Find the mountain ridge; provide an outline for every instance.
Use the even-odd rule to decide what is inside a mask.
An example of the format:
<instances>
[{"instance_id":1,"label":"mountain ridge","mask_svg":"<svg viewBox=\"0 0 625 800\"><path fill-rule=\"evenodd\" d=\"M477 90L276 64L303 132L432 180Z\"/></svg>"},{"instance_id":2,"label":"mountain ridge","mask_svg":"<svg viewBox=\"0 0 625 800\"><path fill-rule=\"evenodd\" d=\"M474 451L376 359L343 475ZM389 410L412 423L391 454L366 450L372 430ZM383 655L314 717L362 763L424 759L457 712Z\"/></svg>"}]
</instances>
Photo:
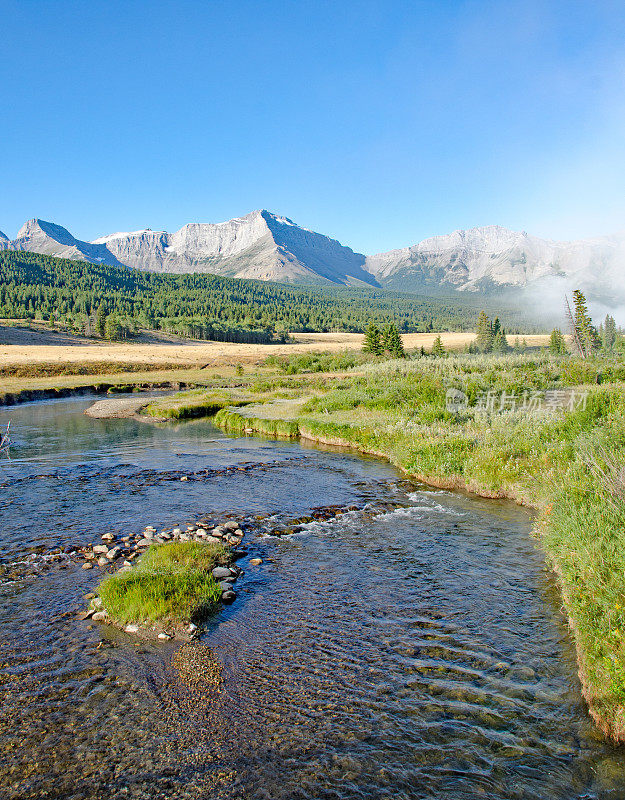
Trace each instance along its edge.
<instances>
[{"instance_id":1,"label":"mountain ridge","mask_svg":"<svg viewBox=\"0 0 625 800\"><path fill-rule=\"evenodd\" d=\"M625 302L625 235L618 235L568 241L544 239L494 224L430 237L410 246L368 256L353 251L338 241L301 226L286 217L262 209L219 223L189 223L173 233L149 229L108 234L87 242L78 240L64 227L35 218L25 223L13 241L0 231L0 249L27 250L53 256L155 272L180 273L209 273L223 276L308 285L336 285L381 287L401 291L426 293L441 290L484 293L552 286L560 292L576 284L592 293Z\"/></svg>"},{"instance_id":2,"label":"mountain ridge","mask_svg":"<svg viewBox=\"0 0 625 800\"><path fill-rule=\"evenodd\" d=\"M66 228L38 219L29 220L20 230L16 239L6 245L4 249L27 250L43 254L150 271L171 273L204 272L230 277L246 278L293 283L379 286L377 280L363 268L365 256L355 253L335 240L299 226L288 219L264 210L258 210L247 215L220 223L189 223L173 233L144 229L132 232L118 232L99 237L91 242L78 241Z\"/></svg>"}]
</instances>

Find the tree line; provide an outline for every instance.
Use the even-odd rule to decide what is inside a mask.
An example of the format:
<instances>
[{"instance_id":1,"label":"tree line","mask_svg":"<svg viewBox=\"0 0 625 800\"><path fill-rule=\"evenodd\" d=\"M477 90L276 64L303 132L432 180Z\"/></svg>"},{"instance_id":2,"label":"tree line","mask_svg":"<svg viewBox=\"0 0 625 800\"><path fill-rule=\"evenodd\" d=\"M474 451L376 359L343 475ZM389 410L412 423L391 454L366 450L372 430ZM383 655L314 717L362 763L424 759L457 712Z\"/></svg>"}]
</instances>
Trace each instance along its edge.
<instances>
[{"instance_id":1,"label":"tree line","mask_svg":"<svg viewBox=\"0 0 625 800\"><path fill-rule=\"evenodd\" d=\"M133 336L138 329L161 330L181 335L230 341L266 341L290 331L333 331L364 332L370 321L380 326L390 322L402 333L441 330L472 330L475 311L475 298L429 298L367 288L333 287L304 287L204 274L172 275L98 265L21 251L1 251L0 256L0 316L11 319L39 319L85 334L115 338ZM521 313L510 312L518 329L532 330L537 327Z\"/></svg>"}]
</instances>

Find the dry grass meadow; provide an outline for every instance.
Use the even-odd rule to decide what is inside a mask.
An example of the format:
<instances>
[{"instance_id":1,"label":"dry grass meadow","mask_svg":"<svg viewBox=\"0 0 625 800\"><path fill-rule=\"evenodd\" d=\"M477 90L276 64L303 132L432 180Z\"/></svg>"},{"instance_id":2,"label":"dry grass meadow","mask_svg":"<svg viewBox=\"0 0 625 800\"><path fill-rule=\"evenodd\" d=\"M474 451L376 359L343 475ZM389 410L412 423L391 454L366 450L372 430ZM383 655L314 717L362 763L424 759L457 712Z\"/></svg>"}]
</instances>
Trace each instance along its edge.
<instances>
[{"instance_id":1,"label":"dry grass meadow","mask_svg":"<svg viewBox=\"0 0 625 800\"><path fill-rule=\"evenodd\" d=\"M270 355L288 355L306 352L333 352L361 349L364 337L361 333L292 333L293 342L285 344L240 344L193 340L178 340L166 339L149 342L102 342L76 337L64 336L51 332L29 332L16 328L3 328L0 340L0 367L23 365L104 362L115 362L129 364L167 364L192 367L224 366L237 363L248 364L261 362ZM461 350L475 337L473 333L448 332L439 334L447 350ZM413 333L402 336L407 351L423 347L428 351L438 333ZM529 345L545 345L548 341L548 335L528 335L521 338Z\"/></svg>"}]
</instances>

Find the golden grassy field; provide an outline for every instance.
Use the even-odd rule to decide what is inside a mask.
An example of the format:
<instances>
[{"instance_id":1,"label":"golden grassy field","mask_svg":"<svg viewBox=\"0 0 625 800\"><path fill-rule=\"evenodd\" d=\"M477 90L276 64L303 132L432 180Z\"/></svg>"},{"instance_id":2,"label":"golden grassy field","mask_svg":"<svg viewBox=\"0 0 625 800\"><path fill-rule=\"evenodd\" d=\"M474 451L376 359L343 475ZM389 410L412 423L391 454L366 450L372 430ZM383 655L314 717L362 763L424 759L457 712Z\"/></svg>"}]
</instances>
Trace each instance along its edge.
<instances>
[{"instance_id":1,"label":"golden grassy field","mask_svg":"<svg viewBox=\"0 0 625 800\"><path fill-rule=\"evenodd\" d=\"M116 343L66 337L62 344L58 344L58 334L35 333L27 339L17 330L4 328L0 344L0 367L34 364L64 364L98 362L117 362L129 364L170 364L208 367L239 363L245 364L261 362L270 355L283 355L307 352L332 352L361 349L364 337L361 333L297 333L292 335L294 342L286 344L242 344L189 340L154 342L124 342ZM413 333L403 335L404 346L409 350L422 347L429 351L437 333ZM450 350L463 349L474 337L473 333L446 332L440 334L445 347ZM528 335L521 338L529 345L545 345L548 341L548 335Z\"/></svg>"}]
</instances>

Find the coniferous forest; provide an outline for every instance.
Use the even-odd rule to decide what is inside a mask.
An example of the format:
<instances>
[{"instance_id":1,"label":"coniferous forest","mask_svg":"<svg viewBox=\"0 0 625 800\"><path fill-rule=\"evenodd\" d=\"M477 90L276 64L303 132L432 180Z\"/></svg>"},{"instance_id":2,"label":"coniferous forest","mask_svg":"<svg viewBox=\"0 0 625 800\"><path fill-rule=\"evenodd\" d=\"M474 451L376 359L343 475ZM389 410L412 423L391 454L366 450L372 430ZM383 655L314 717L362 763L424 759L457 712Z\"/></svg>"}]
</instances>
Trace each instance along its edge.
<instances>
[{"instance_id":1,"label":"coniferous forest","mask_svg":"<svg viewBox=\"0 0 625 800\"><path fill-rule=\"evenodd\" d=\"M251 280L226 278L209 274L160 274L93 264L27 252L3 251L0 255L0 317L7 319L38 319L64 325L75 332L114 338L129 337L139 329L158 330L183 336L224 341L263 343L284 335L288 332L327 331L364 332L371 323L381 325L393 323L400 332L425 332L435 330L469 331L474 328L477 305L484 306L484 299L470 296L426 297L366 288L330 287L305 287ZM517 310L510 309L505 315L507 330L512 333L538 331L542 327Z\"/></svg>"}]
</instances>

